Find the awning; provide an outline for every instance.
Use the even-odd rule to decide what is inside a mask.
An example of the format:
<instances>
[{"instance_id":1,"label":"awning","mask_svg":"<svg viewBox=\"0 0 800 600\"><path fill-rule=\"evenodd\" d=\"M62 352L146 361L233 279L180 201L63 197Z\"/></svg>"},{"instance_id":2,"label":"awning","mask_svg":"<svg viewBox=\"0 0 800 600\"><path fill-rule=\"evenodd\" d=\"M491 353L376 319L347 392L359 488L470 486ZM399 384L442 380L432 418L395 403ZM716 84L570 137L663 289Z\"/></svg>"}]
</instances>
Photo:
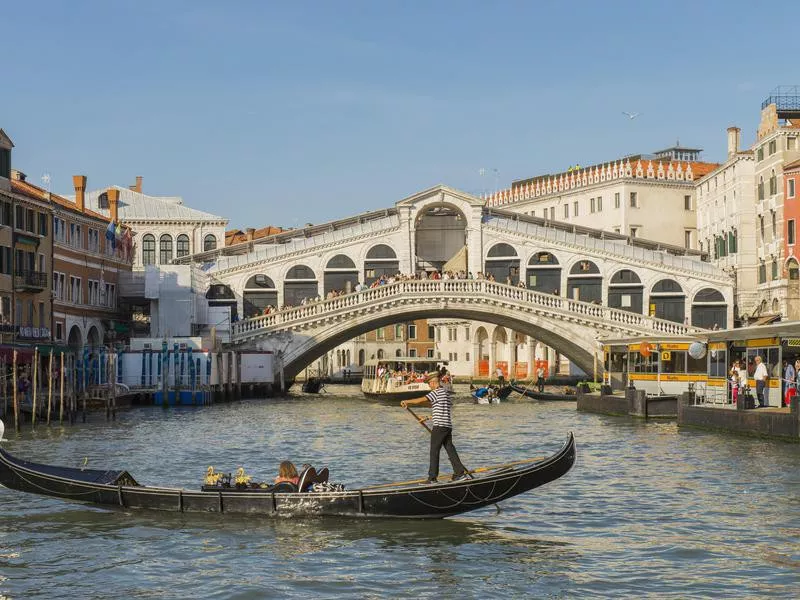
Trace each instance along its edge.
<instances>
[{"instance_id":1,"label":"awning","mask_svg":"<svg viewBox=\"0 0 800 600\"><path fill-rule=\"evenodd\" d=\"M756 326L769 324L781 320L781 314L774 314L772 315L766 315L761 317L750 325L752 326Z\"/></svg>"}]
</instances>

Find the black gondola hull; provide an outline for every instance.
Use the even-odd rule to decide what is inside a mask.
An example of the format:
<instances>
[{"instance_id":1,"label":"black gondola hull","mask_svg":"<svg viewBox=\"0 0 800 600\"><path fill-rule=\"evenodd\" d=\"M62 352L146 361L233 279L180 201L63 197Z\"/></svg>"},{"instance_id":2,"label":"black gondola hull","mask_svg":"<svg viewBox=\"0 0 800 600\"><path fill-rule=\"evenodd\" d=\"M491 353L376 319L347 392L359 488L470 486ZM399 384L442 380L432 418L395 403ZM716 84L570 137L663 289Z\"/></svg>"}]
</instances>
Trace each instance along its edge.
<instances>
[{"instance_id":1,"label":"black gondola hull","mask_svg":"<svg viewBox=\"0 0 800 600\"><path fill-rule=\"evenodd\" d=\"M240 490L229 488L207 491L139 486L127 472L87 470L42 465L20 460L0 449L0 484L14 490L112 507L174 511L305 517L321 516L396 518L444 518L488 506L535 488L561 477L570 470L575 460L575 438L570 434L559 451L544 459L521 466L504 468L472 479L426 485L413 483L338 492L278 493L262 490Z\"/></svg>"},{"instance_id":2,"label":"black gondola hull","mask_svg":"<svg viewBox=\"0 0 800 600\"><path fill-rule=\"evenodd\" d=\"M539 392L535 389L531 388L526 388L513 384L510 387L515 391L527 397L538 400L567 401L576 401L577 398L576 394L557 394L545 392Z\"/></svg>"}]
</instances>

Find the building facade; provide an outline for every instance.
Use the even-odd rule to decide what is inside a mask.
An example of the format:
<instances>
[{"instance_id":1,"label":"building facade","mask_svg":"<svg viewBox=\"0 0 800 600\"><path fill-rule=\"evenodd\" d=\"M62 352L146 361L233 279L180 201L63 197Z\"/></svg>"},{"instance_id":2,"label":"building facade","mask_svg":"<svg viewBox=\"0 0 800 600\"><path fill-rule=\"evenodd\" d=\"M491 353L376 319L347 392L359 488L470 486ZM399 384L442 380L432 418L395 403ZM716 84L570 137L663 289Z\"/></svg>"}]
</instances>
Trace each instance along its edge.
<instances>
[{"instance_id":1,"label":"building facade","mask_svg":"<svg viewBox=\"0 0 800 600\"><path fill-rule=\"evenodd\" d=\"M36 345L50 342L52 338L52 307L51 286L52 260L52 207L48 193L44 191L32 193L26 187L23 174L13 169L10 173L11 198L4 203L3 210L9 211L13 222L11 229L12 238L10 251L4 248L4 263L10 262L10 274L12 285L10 298L4 297L3 302L10 308L15 343Z\"/></svg>"},{"instance_id":2,"label":"building facade","mask_svg":"<svg viewBox=\"0 0 800 600\"><path fill-rule=\"evenodd\" d=\"M544 175L514 182L510 188L488 196L486 204L554 221L558 221L651 240L670 245L693 249L697 248L694 182L719 165L698 160L701 150L675 146L650 155L637 155L586 168L578 167L553 175Z\"/></svg>"},{"instance_id":3,"label":"building facade","mask_svg":"<svg viewBox=\"0 0 800 600\"><path fill-rule=\"evenodd\" d=\"M50 230L52 237L52 278L50 284L52 308L51 323L48 327L56 344L67 344L76 351L85 346L93 348L120 341L127 330L129 318L120 308L117 291L120 272L131 270L130 249L131 232L127 228L117 232L115 226L115 208L112 212L111 220L86 208L84 202L86 176L75 176L76 202L71 201L28 182L22 173L14 171L13 188L19 195L34 199L47 197L52 213Z\"/></svg>"},{"instance_id":4,"label":"building facade","mask_svg":"<svg viewBox=\"0 0 800 600\"><path fill-rule=\"evenodd\" d=\"M800 220L800 204L798 200L798 190L800 190L800 159L784 165L783 169L784 177L784 217L785 223L783 252L786 257L787 291L787 316L789 320L800 320L800 250L797 239Z\"/></svg>"},{"instance_id":5,"label":"building facade","mask_svg":"<svg viewBox=\"0 0 800 600\"><path fill-rule=\"evenodd\" d=\"M708 254L709 260L723 270L732 274L735 280L734 320L740 323L748 323L753 319L759 307L757 288L757 276L756 227L754 173L755 162L753 150L740 150L740 128L732 127L727 130L728 137L727 160L715 170L695 182L695 196L697 200L697 218L700 249Z\"/></svg>"},{"instance_id":6,"label":"building facade","mask_svg":"<svg viewBox=\"0 0 800 600\"><path fill-rule=\"evenodd\" d=\"M761 117L753 150L755 155L755 171L757 268L758 316L763 319L784 317L794 312L795 308L789 309L789 275L787 267L790 258L786 236L788 225L786 217L787 199L785 195L784 166L800 158L800 90L777 88L762 104Z\"/></svg>"}]
</instances>

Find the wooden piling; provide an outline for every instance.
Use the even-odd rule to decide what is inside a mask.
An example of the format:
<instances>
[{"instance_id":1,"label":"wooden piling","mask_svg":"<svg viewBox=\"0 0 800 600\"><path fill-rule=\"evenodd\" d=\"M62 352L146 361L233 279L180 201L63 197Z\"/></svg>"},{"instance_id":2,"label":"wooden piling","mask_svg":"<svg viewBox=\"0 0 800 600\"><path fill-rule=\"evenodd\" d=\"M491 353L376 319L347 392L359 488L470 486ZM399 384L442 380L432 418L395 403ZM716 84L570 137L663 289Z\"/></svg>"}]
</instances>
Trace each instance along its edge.
<instances>
[{"instance_id":1,"label":"wooden piling","mask_svg":"<svg viewBox=\"0 0 800 600\"><path fill-rule=\"evenodd\" d=\"M63 350L60 354L60 401L59 420L59 424L63 424L64 400L64 355Z\"/></svg>"},{"instance_id":2,"label":"wooden piling","mask_svg":"<svg viewBox=\"0 0 800 600\"><path fill-rule=\"evenodd\" d=\"M48 381L48 397L47 420L47 425L50 426L51 421L52 399L52 379L53 371L53 351L51 347L49 358Z\"/></svg>"},{"instance_id":3,"label":"wooden piling","mask_svg":"<svg viewBox=\"0 0 800 600\"><path fill-rule=\"evenodd\" d=\"M32 388L32 429L35 430L37 413L37 390L38 362L39 355L38 354L38 347L34 347L33 361Z\"/></svg>"},{"instance_id":4,"label":"wooden piling","mask_svg":"<svg viewBox=\"0 0 800 600\"><path fill-rule=\"evenodd\" d=\"M109 355L109 359L111 362L112 370L110 379L112 388L111 395L111 402L112 420L116 420L116 393L117 371L117 357L116 353L112 353Z\"/></svg>"},{"instance_id":5,"label":"wooden piling","mask_svg":"<svg viewBox=\"0 0 800 600\"><path fill-rule=\"evenodd\" d=\"M15 430L18 434L20 431L19 413L18 390L17 361L18 354L16 349L13 352L12 374L13 396L13 404L14 414Z\"/></svg>"},{"instance_id":6,"label":"wooden piling","mask_svg":"<svg viewBox=\"0 0 800 600\"><path fill-rule=\"evenodd\" d=\"M5 357L3 357L1 366L3 375L3 388L2 392L3 396L3 416L7 418L8 412L8 392L7 388L9 379L8 376L8 371L5 359Z\"/></svg>"}]
</instances>

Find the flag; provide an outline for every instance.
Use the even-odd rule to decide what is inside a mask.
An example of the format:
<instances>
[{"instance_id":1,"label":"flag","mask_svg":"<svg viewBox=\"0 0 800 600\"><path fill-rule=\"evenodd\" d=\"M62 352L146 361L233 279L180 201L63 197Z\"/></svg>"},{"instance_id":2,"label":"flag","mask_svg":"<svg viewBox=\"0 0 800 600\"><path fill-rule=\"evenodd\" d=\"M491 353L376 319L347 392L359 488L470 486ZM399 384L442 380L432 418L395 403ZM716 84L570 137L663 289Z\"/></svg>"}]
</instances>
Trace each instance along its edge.
<instances>
[{"instance_id":1,"label":"flag","mask_svg":"<svg viewBox=\"0 0 800 600\"><path fill-rule=\"evenodd\" d=\"M110 241L114 240L115 236L115 227L113 221L111 221L108 226L106 230L105 236L108 241Z\"/></svg>"}]
</instances>

